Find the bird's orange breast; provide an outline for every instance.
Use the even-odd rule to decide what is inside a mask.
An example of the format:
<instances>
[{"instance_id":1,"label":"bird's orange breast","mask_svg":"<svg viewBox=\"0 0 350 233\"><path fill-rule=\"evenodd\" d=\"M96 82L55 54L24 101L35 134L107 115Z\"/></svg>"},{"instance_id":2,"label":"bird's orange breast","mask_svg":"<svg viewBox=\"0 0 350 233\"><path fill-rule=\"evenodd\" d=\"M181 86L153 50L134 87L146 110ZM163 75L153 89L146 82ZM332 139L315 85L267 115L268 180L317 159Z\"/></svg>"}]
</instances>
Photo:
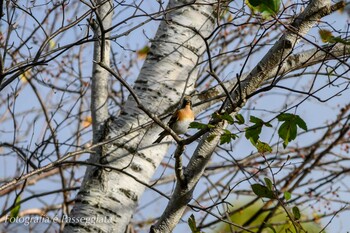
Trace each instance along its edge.
<instances>
[{"instance_id":1,"label":"bird's orange breast","mask_svg":"<svg viewBox=\"0 0 350 233\"><path fill-rule=\"evenodd\" d=\"M185 108L178 111L178 120L182 121L183 120L188 120L193 121L194 119L194 114L189 105L185 105L187 106Z\"/></svg>"}]
</instances>

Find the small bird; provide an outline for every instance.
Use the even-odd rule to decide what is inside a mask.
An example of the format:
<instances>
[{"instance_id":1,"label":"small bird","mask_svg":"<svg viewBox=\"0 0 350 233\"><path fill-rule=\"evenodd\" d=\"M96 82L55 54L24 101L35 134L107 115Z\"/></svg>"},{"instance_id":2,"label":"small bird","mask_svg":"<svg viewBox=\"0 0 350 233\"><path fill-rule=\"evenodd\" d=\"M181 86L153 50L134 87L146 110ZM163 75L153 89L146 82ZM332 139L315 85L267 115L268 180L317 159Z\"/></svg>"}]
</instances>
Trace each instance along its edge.
<instances>
[{"instance_id":1,"label":"small bird","mask_svg":"<svg viewBox=\"0 0 350 233\"><path fill-rule=\"evenodd\" d=\"M177 135L184 134L188 131L188 128L191 122L193 122L195 117L193 112L192 110L192 106L191 97L189 96L185 96L183 100L183 102L180 109L179 109L173 114L168 123L168 125ZM164 129L159 135L158 139L153 142L153 144L161 142L165 136L169 135L169 133L165 130Z\"/></svg>"}]
</instances>

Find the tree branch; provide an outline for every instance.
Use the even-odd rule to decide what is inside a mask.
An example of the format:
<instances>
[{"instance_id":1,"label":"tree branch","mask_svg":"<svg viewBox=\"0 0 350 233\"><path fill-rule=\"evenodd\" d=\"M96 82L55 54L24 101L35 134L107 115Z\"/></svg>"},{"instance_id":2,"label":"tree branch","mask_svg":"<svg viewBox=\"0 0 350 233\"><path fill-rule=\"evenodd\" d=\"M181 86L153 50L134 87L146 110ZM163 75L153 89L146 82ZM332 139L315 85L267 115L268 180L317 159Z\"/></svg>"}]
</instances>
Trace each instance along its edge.
<instances>
[{"instance_id":1,"label":"tree branch","mask_svg":"<svg viewBox=\"0 0 350 233\"><path fill-rule=\"evenodd\" d=\"M282 61L285 61L291 54L293 49L300 39L300 35L305 35L321 17L325 16L324 12L319 12L326 7L330 6L330 1L313 0L301 14L291 23L298 34L290 31L286 31L258 64L241 83L242 92L236 89L232 94L232 98L235 102L235 105L227 105L226 111L232 115L236 114L244 104L246 97L260 87L263 82L274 76L278 75L282 65ZM204 135L199 144L188 165L185 170L188 185L185 187L178 182L171 198L164 212L156 224L151 228L151 232L171 232L180 219L185 209L186 204L191 200L193 191L201 176L211 156L219 141L221 131L226 127L227 123L218 122L211 132Z\"/></svg>"}]
</instances>

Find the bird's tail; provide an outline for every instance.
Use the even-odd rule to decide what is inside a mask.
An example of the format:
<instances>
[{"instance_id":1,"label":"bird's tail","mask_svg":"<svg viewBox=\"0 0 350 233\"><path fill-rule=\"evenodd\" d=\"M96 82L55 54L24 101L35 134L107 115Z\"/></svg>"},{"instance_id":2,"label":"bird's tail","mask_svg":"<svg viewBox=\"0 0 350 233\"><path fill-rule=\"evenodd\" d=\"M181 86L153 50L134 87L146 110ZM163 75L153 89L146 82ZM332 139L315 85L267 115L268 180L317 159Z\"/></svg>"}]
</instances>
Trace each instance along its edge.
<instances>
[{"instance_id":1,"label":"bird's tail","mask_svg":"<svg viewBox=\"0 0 350 233\"><path fill-rule=\"evenodd\" d=\"M164 131L160 133L158 138L152 143L154 144L159 143L163 140L166 135L167 137L167 132L164 132Z\"/></svg>"}]
</instances>

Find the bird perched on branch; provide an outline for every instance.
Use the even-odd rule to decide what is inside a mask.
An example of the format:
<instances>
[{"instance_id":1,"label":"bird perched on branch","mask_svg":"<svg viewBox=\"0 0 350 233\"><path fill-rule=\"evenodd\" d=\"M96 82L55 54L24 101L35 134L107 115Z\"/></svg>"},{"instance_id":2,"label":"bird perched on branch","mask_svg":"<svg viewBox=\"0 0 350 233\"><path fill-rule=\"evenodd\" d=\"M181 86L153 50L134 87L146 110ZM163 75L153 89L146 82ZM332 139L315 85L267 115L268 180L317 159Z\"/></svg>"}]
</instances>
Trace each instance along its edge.
<instances>
[{"instance_id":1,"label":"bird perched on branch","mask_svg":"<svg viewBox=\"0 0 350 233\"><path fill-rule=\"evenodd\" d=\"M192 110L192 106L191 97L189 96L185 96L182 103L181 107L173 114L168 123L168 125L177 135L184 134L188 131L188 128L191 122L193 122L195 117L193 112ZM161 142L165 136L169 135L169 133L165 130L160 133L158 138L157 140L153 142L153 144Z\"/></svg>"}]
</instances>

